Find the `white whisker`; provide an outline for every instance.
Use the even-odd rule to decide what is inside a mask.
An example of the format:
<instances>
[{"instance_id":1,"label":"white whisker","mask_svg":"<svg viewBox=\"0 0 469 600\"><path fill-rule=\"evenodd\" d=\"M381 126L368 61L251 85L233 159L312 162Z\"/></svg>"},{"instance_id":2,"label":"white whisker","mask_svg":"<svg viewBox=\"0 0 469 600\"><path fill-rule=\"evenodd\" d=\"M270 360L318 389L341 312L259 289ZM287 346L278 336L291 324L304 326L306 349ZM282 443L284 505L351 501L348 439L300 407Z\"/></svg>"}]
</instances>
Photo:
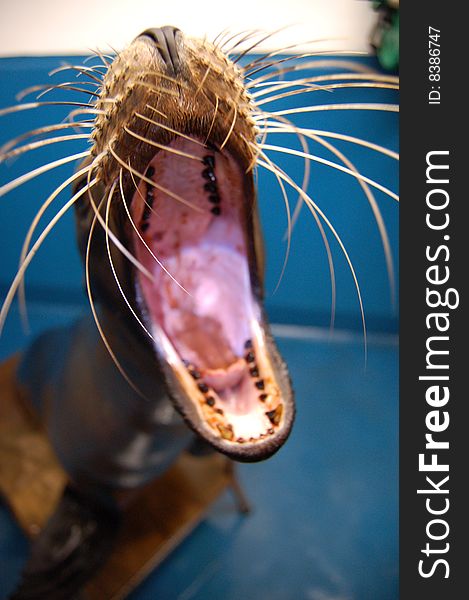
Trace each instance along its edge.
<instances>
[{"instance_id":1,"label":"white whisker","mask_svg":"<svg viewBox=\"0 0 469 600\"><path fill-rule=\"evenodd\" d=\"M284 148L267 144L261 146L265 149L308 158L309 159L314 161L334 168L363 181L399 202L399 196L387 188L379 184L373 180L359 173L355 173L351 170L336 163L329 161L318 156L291 149Z\"/></svg>"},{"instance_id":2,"label":"white whisker","mask_svg":"<svg viewBox=\"0 0 469 600\"><path fill-rule=\"evenodd\" d=\"M10 140L1 147L0 148L0 155L5 153L22 141L26 139L36 137L54 131L70 128L80 129L81 128L93 128L95 122L91 121L86 122L62 123L46 126L31 130L20 135Z\"/></svg>"},{"instance_id":3,"label":"white whisker","mask_svg":"<svg viewBox=\"0 0 469 600\"><path fill-rule=\"evenodd\" d=\"M288 176L276 165L275 169L281 177L301 195L309 209L314 208L321 217L337 241L348 264L354 282L359 304L363 330L365 353L365 364L367 360L367 337L366 324L363 303L360 288L354 267L347 251L339 235L331 223L323 212L315 202ZM272 172L272 167L267 163L261 160L257 163Z\"/></svg>"},{"instance_id":4,"label":"white whisker","mask_svg":"<svg viewBox=\"0 0 469 600\"><path fill-rule=\"evenodd\" d=\"M167 269L163 264L156 256L148 245L139 231L133 220L131 215L127 204L125 200L125 196L123 186L123 172L121 167L119 175L119 183L121 199L123 203L126 213L132 226L140 240L142 242L146 249L158 265L172 280L178 287L190 296L191 295L174 277Z\"/></svg>"},{"instance_id":5,"label":"white whisker","mask_svg":"<svg viewBox=\"0 0 469 600\"><path fill-rule=\"evenodd\" d=\"M73 205L77 199L81 196L92 186L96 184L97 180L93 179L89 184L74 195L55 215L41 233L22 263L16 274L7 294L0 313L0 335L3 329L6 317L19 285L23 278L26 270L44 241L60 219Z\"/></svg>"},{"instance_id":6,"label":"white whisker","mask_svg":"<svg viewBox=\"0 0 469 600\"><path fill-rule=\"evenodd\" d=\"M18 156L26 152L43 147L47 145L55 144L60 142L69 141L75 141L81 139L85 139L90 140L90 134L75 134L71 135L60 136L56 137L29 143L29 144L16 148L5 153L0 153L0 163L5 161L13 157Z\"/></svg>"},{"instance_id":7,"label":"white whisker","mask_svg":"<svg viewBox=\"0 0 469 600\"><path fill-rule=\"evenodd\" d=\"M292 134L297 134L298 132L305 136L310 138L314 135L336 139L352 143L356 145L362 146L387 156L395 160L399 160L399 154L380 145L356 137L329 131L311 129L297 128L289 129L289 126L285 126L281 123L277 123L267 128L267 133Z\"/></svg>"},{"instance_id":8,"label":"white whisker","mask_svg":"<svg viewBox=\"0 0 469 600\"><path fill-rule=\"evenodd\" d=\"M6 194L30 180L42 174L62 165L85 157L90 155L92 151L84 151L46 164L19 177L0 187L0 197Z\"/></svg>"},{"instance_id":9,"label":"white whisker","mask_svg":"<svg viewBox=\"0 0 469 600\"><path fill-rule=\"evenodd\" d=\"M131 130L126 126L124 126L123 129L127 133L133 137L150 145L166 151L176 155L180 156L201 162L200 158L194 155L178 150L167 145L157 143L143 136L141 136L135 132Z\"/></svg>"},{"instance_id":10,"label":"white whisker","mask_svg":"<svg viewBox=\"0 0 469 600\"><path fill-rule=\"evenodd\" d=\"M96 211L89 232L85 258L85 277L88 297L94 320L101 338L112 360L123 377L135 392L144 399L146 399L142 392L139 390L127 374L118 360L109 343L103 330L94 304L91 287L90 272L89 264L90 260L90 255L91 243L96 224L96 218L104 201L103 197L98 207L96 207ZM115 189L116 183L115 181L110 190L108 197L112 197Z\"/></svg>"},{"instance_id":11,"label":"white whisker","mask_svg":"<svg viewBox=\"0 0 469 600\"><path fill-rule=\"evenodd\" d=\"M29 228L22 247L19 264L19 268L23 264L28 253L30 244L35 231L40 220L48 208L59 194L69 185L86 173L94 168L93 164L92 164L78 171L73 175L67 179L52 192L42 205L36 214ZM26 306L24 281L23 277L19 286L18 295L20 311L25 331L29 330Z\"/></svg>"},{"instance_id":12,"label":"white whisker","mask_svg":"<svg viewBox=\"0 0 469 600\"><path fill-rule=\"evenodd\" d=\"M399 108L398 105L391 104L371 103L358 103L356 104L340 104L318 105L306 107L302 107L272 112L271 115L279 116L304 113L340 110L363 110L376 111L399 112ZM263 116L261 112L257 115L255 114L253 118L257 120Z\"/></svg>"},{"instance_id":13,"label":"white whisker","mask_svg":"<svg viewBox=\"0 0 469 600\"><path fill-rule=\"evenodd\" d=\"M142 173L127 164L120 158L112 147L112 145L110 145L109 149L111 153L118 162L123 167L130 172L134 173L139 178L160 191L166 194L170 197L180 202L194 210L198 212L203 213L202 209L188 201L171 191L164 187L159 185L151 179L147 177Z\"/></svg>"}]
</instances>

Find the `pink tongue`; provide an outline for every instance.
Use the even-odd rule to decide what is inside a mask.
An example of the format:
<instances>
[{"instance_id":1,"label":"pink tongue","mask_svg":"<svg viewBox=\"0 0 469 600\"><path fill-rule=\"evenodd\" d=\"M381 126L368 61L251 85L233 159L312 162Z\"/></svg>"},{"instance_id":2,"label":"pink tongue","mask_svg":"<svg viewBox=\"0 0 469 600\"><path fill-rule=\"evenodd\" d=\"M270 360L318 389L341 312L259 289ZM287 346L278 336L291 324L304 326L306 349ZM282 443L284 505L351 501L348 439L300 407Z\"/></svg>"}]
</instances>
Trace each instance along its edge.
<instances>
[{"instance_id":1,"label":"pink tongue","mask_svg":"<svg viewBox=\"0 0 469 600\"><path fill-rule=\"evenodd\" d=\"M226 339L220 322L208 316L200 317L191 312L185 312L179 311L180 328L177 334L177 342L182 343L183 347L190 349L200 357L197 367L201 369L224 369L236 361L236 357L230 347Z\"/></svg>"},{"instance_id":2,"label":"pink tongue","mask_svg":"<svg viewBox=\"0 0 469 600\"><path fill-rule=\"evenodd\" d=\"M221 391L226 388L229 387L233 388L241 381L245 373L246 369L245 363L242 359L238 359L226 369L214 369L205 371L203 375L204 381L216 391Z\"/></svg>"}]
</instances>

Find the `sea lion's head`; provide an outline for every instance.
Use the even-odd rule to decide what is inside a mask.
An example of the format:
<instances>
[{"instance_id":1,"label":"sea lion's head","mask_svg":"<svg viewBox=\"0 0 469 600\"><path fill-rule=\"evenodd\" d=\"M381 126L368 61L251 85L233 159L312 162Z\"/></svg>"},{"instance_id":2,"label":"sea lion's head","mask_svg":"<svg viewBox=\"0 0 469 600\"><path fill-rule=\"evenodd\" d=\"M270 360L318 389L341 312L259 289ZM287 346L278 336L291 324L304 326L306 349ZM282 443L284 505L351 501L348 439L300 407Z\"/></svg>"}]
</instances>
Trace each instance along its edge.
<instances>
[{"instance_id":1,"label":"sea lion's head","mask_svg":"<svg viewBox=\"0 0 469 600\"><path fill-rule=\"evenodd\" d=\"M121 306L127 320L137 321L154 354L155 372L163 374L171 400L194 431L219 450L234 459L251 461L267 458L283 445L291 429L295 411L290 379L270 333L263 307L262 245L253 175L257 151L252 101L244 85L242 71L213 43L186 37L174 27L147 30L118 55L107 70L97 102L92 154L94 167L76 188L92 185L76 204L82 252L88 252L93 291L105 307Z\"/></svg>"}]
</instances>

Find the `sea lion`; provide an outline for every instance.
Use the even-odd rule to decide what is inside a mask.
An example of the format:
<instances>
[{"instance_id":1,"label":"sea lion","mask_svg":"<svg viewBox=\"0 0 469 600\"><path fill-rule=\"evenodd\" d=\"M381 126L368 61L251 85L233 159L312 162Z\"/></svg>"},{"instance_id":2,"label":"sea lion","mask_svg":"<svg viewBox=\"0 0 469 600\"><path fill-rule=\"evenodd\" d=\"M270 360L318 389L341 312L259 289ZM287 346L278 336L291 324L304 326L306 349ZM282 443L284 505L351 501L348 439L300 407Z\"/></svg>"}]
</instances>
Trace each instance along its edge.
<instances>
[{"instance_id":1,"label":"sea lion","mask_svg":"<svg viewBox=\"0 0 469 600\"><path fill-rule=\"evenodd\" d=\"M73 327L44 334L25 354L17 376L45 426L55 450L71 480L56 513L35 544L21 584L13 598L70 598L100 564L108 551L119 516L115 491L137 488L164 471L177 455L194 442L194 433L216 449L236 460L253 461L269 457L283 445L291 429L295 410L289 375L271 337L262 304L262 246L252 169L262 159L284 184L294 184L265 158L259 145L258 110L245 84L246 70L229 60L215 43L188 38L174 27L146 30L110 63L89 108L82 108L95 116L91 149L73 179L74 193L68 205L76 208L78 241L85 264L86 278L94 319L82 320ZM41 238L24 258L17 280L18 284ZM303 200L308 201L303 188L295 185Z\"/></svg>"}]
</instances>

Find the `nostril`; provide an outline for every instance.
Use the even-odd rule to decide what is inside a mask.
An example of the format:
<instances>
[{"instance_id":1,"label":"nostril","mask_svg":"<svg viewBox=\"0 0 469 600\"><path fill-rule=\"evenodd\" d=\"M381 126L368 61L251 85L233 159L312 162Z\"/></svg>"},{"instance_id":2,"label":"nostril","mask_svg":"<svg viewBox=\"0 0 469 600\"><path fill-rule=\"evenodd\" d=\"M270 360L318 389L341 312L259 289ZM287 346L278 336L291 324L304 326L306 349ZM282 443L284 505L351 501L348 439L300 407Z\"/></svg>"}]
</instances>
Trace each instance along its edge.
<instances>
[{"instance_id":1,"label":"nostril","mask_svg":"<svg viewBox=\"0 0 469 600\"><path fill-rule=\"evenodd\" d=\"M177 47L177 36L180 35L180 30L172 26L166 26L159 28L152 28L145 31L140 36L146 36L151 38L155 43L163 60L168 67L172 67L175 72L179 64L179 57Z\"/></svg>"}]
</instances>

